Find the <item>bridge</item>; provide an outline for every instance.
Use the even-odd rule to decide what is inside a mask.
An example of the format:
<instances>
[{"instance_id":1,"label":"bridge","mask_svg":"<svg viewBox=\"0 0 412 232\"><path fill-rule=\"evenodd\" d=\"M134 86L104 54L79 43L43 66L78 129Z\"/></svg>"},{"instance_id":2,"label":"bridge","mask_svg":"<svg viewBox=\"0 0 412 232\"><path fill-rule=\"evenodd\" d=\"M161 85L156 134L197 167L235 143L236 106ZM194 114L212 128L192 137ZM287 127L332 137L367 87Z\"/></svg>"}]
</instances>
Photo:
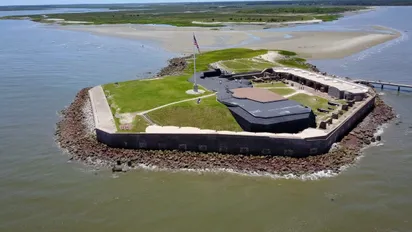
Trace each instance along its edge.
<instances>
[{"instance_id":1,"label":"bridge","mask_svg":"<svg viewBox=\"0 0 412 232\"><path fill-rule=\"evenodd\" d=\"M390 86L397 87L398 89L398 93L401 89L402 88L407 88L412 90L412 85L408 84L404 84L389 82L380 81L368 80L356 80L353 82L366 85L376 85L381 86L381 89L384 89L384 86Z\"/></svg>"}]
</instances>

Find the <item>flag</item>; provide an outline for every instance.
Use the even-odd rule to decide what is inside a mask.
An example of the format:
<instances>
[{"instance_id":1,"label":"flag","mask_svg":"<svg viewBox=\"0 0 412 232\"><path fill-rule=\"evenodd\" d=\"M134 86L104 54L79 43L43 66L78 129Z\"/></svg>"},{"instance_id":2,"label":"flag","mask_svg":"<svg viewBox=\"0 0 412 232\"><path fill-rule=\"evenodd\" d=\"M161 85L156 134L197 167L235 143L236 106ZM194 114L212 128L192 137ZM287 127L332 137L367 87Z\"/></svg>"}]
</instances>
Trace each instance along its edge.
<instances>
[{"instance_id":1,"label":"flag","mask_svg":"<svg viewBox=\"0 0 412 232\"><path fill-rule=\"evenodd\" d=\"M193 34L194 45L195 45L199 53L201 53L200 50L199 46L196 39L195 34Z\"/></svg>"}]
</instances>

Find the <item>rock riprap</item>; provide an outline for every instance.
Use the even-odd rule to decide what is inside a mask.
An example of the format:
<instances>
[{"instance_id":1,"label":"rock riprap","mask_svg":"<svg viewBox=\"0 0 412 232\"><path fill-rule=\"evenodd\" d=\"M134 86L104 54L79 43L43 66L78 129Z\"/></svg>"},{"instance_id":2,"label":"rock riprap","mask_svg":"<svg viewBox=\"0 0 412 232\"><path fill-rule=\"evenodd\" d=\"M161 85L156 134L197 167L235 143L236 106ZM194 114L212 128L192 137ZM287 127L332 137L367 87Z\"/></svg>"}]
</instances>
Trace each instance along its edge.
<instances>
[{"instance_id":1,"label":"rock riprap","mask_svg":"<svg viewBox=\"0 0 412 232\"><path fill-rule=\"evenodd\" d=\"M157 76L162 76L175 75L180 73L184 71L187 66L186 58L187 59L190 57L179 57L177 58L173 58L168 61L168 66L165 67L161 69Z\"/></svg>"}]
</instances>

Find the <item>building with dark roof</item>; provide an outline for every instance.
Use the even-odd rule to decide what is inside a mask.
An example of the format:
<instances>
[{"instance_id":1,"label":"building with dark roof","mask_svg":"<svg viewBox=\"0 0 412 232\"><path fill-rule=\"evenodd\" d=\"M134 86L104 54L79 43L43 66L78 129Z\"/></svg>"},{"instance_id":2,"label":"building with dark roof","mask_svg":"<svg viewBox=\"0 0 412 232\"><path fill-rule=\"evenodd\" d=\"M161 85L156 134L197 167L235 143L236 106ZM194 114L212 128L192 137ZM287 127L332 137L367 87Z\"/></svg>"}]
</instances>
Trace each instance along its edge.
<instances>
[{"instance_id":1,"label":"building with dark roof","mask_svg":"<svg viewBox=\"0 0 412 232\"><path fill-rule=\"evenodd\" d=\"M212 91L217 92L217 100L227 106L230 111L238 123L244 131L255 132L288 133L297 133L311 127L316 127L316 117L310 108L306 107L295 101L286 99L282 96L265 89L254 88L249 79L262 76L264 72L253 72L237 74L231 74L227 75L217 70L210 70L210 71L196 73L197 83L202 86ZM194 82L195 75L189 81Z\"/></svg>"},{"instance_id":2,"label":"building with dark roof","mask_svg":"<svg viewBox=\"0 0 412 232\"><path fill-rule=\"evenodd\" d=\"M293 133L297 133L310 127L316 127L315 115L310 108L306 107L295 101L289 100L277 94L265 89L253 88L239 88L235 89L229 89L218 93L218 100L222 103L226 105L243 130L251 132Z\"/></svg>"}]
</instances>

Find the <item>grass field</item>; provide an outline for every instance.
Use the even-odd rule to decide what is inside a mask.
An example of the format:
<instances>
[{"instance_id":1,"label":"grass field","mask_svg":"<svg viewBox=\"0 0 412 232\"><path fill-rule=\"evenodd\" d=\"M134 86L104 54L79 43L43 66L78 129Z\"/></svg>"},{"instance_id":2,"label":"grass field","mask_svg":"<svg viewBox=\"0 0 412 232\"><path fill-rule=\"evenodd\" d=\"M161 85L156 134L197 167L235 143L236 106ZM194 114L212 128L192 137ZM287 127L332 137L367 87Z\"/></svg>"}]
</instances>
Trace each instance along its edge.
<instances>
[{"instance_id":1,"label":"grass field","mask_svg":"<svg viewBox=\"0 0 412 232\"><path fill-rule=\"evenodd\" d=\"M258 60L254 59L255 60L247 59L235 59L237 60L232 60L222 61L221 63L233 72L238 73L252 71L259 71L263 70L267 68L278 66L277 64L270 62L262 60Z\"/></svg>"},{"instance_id":2,"label":"grass field","mask_svg":"<svg viewBox=\"0 0 412 232\"><path fill-rule=\"evenodd\" d=\"M146 127L150 125L149 124L142 116L136 116L134 120L133 121L132 125L133 125L132 131L139 132L145 132Z\"/></svg>"},{"instance_id":3,"label":"grass field","mask_svg":"<svg viewBox=\"0 0 412 232\"><path fill-rule=\"evenodd\" d=\"M209 64L219 61L223 61L237 59L248 59L261 55L265 54L269 51L265 49L256 50L240 48L231 48L233 49L229 49L219 50L203 53L197 56L196 65L198 71L200 71L207 70ZM189 71L193 70L193 64L189 64L188 69Z\"/></svg>"},{"instance_id":4,"label":"grass field","mask_svg":"<svg viewBox=\"0 0 412 232\"><path fill-rule=\"evenodd\" d=\"M281 50L277 50L280 55L287 56L296 56L297 54L297 53L290 51Z\"/></svg>"},{"instance_id":5,"label":"grass field","mask_svg":"<svg viewBox=\"0 0 412 232\"><path fill-rule=\"evenodd\" d=\"M269 89L270 91L278 94L284 96L297 92L294 89L290 88L272 88L274 89Z\"/></svg>"},{"instance_id":6,"label":"grass field","mask_svg":"<svg viewBox=\"0 0 412 232\"><path fill-rule=\"evenodd\" d=\"M321 115L324 114L316 110L319 108L328 109L326 108L331 107L328 104L328 100L317 96L313 96L301 93L299 93L289 98L290 100L294 100L302 104L303 105L308 107L312 109L314 113L318 115Z\"/></svg>"},{"instance_id":7,"label":"grass field","mask_svg":"<svg viewBox=\"0 0 412 232\"><path fill-rule=\"evenodd\" d=\"M142 116L136 116L130 126L131 126L130 128L126 129L121 127L120 121L119 119L115 117L115 124L118 132L132 132L130 131L137 132L145 132L146 127L150 125L149 124Z\"/></svg>"},{"instance_id":8,"label":"grass field","mask_svg":"<svg viewBox=\"0 0 412 232\"><path fill-rule=\"evenodd\" d=\"M203 98L200 104L196 104L196 100L181 103L173 105L148 113L148 115L152 121L159 125L166 126L170 125L183 127L186 126L195 127L203 129L238 131L242 131L242 130L230 112L227 107L217 101L215 96L210 96L212 97Z\"/></svg>"},{"instance_id":9,"label":"grass field","mask_svg":"<svg viewBox=\"0 0 412 232\"><path fill-rule=\"evenodd\" d=\"M298 68L303 69L309 69L309 67L306 62L306 60L301 58L295 57L290 57L292 58L277 60L277 62L285 66Z\"/></svg>"},{"instance_id":10,"label":"grass field","mask_svg":"<svg viewBox=\"0 0 412 232\"><path fill-rule=\"evenodd\" d=\"M103 86L110 105L114 104L116 108L111 110L115 113L140 112L170 103L186 99L194 98L195 96L186 94L186 91L193 88L193 84L188 81L192 74L193 70L193 64L189 64L187 68L182 75L165 77L160 79L148 80L134 80L123 82L107 84ZM266 53L268 50L256 50L236 48L237 49L230 49L208 52L200 54L197 58L197 71L203 71L208 70L208 64L216 62L222 59L247 58L251 58Z\"/></svg>"},{"instance_id":11,"label":"grass field","mask_svg":"<svg viewBox=\"0 0 412 232\"><path fill-rule=\"evenodd\" d=\"M116 84L112 83L104 85L103 87L107 96L113 96L108 98L110 103L114 103L119 108L118 113L134 112L138 112L151 109L155 107L190 98L194 98L194 96L186 94L186 91L193 88L193 84L187 81L188 77L186 74L181 76L171 76L153 80L135 80L123 82Z\"/></svg>"}]
</instances>

